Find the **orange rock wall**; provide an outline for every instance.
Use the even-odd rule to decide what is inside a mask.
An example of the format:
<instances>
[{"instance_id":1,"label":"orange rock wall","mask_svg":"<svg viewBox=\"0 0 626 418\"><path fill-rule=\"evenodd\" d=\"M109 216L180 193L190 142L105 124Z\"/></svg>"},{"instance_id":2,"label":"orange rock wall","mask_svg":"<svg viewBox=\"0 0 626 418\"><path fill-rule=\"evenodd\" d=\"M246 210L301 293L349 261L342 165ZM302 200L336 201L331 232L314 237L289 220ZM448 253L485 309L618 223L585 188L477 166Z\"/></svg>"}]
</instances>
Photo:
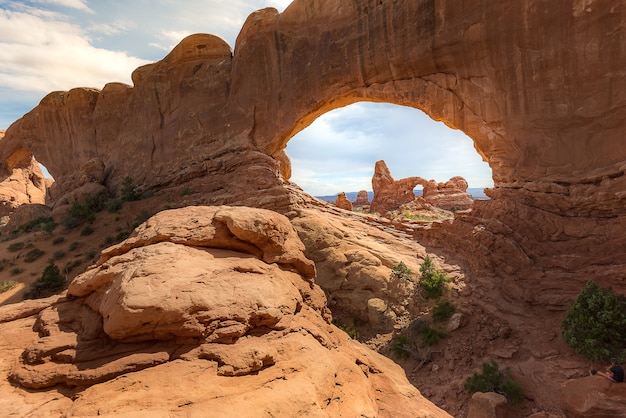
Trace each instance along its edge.
<instances>
[{"instance_id":1,"label":"orange rock wall","mask_svg":"<svg viewBox=\"0 0 626 418\"><path fill-rule=\"evenodd\" d=\"M209 35L194 35L181 42L163 61L137 69L133 75L134 87L111 83L101 90L83 89L51 93L34 109L10 127L0 145L0 157L7 169L13 156L26 148L58 179L54 195L60 196L77 186L80 165L93 158L100 158L106 166L106 185L113 191L127 174L145 187L156 189L206 175L213 180L206 192L213 203L245 204L286 210L291 201L282 184L291 171L283 150L288 140L326 111L361 100L382 101L418 107L435 119L462 130L474 140L477 152L491 165L495 184L490 200L452 228L424 238L445 243L447 250L458 251L477 269L498 269L497 260L506 260L506 269L513 275L532 267L570 273L584 269L615 284L623 283L625 269L614 266L626 247L626 176L625 109L626 102L625 51L626 4L609 0L566 0L557 6L550 0L508 2L440 0L390 1L296 0L281 14L270 8L253 13L243 26L233 54L224 42ZM480 245L466 245L470 233Z\"/></svg>"}]
</instances>

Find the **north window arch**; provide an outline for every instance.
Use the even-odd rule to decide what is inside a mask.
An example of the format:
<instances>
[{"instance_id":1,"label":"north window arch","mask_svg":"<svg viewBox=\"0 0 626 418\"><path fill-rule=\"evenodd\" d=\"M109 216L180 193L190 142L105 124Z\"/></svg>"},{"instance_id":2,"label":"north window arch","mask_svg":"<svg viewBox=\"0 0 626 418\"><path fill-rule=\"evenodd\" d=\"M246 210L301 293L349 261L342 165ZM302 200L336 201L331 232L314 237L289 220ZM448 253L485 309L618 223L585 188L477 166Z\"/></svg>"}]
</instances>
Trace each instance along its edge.
<instances>
[{"instance_id":1,"label":"north window arch","mask_svg":"<svg viewBox=\"0 0 626 418\"><path fill-rule=\"evenodd\" d=\"M371 183L375 162L381 159L385 160L395 180L413 176L444 182L455 176L462 176L468 181L469 188L481 190L493 186L491 169L474 148L474 141L461 131L434 120L418 108L383 102L361 101L331 110L319 116L307 127L290 138L285 150L291 161L291 180L312 196L328 196L342 192L353 192L372 189Z\"/></svg>"}]
</instances>

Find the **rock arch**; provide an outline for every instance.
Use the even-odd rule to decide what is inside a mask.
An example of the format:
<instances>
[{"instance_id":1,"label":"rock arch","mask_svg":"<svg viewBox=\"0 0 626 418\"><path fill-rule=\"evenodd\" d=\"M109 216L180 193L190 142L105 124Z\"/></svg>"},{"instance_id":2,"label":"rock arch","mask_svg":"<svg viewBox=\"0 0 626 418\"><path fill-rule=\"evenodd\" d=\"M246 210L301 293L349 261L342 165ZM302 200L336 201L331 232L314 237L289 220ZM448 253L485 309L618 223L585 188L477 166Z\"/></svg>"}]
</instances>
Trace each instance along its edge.
<instances>
[{"instance_id":1,"label":"rock arch","mask_svg":"<svg viewBox=\"0 0 626 418\"><path fill-rule=\"evenodd\" d=\"M252 13L241 30L234 52L218 37L197 34L185 39L162 61L135 70L132 87L113 83L99 90L83 89L52 93L42 103L10 127L0 145L0 158L5 167L19 147L32 151L57 180L59 193L71 191L82 163L97 157L105 164L107 187L113 188L128 174L146 187L158 188L208 175L218 187L207 189L211 202L271 207L285 211L293 202L282 183L291 171L283 149L290 137L330 109L362 100L380 101L417 107L432 117L464 131L474 141L476 149L492 168L495 185L490 200L456 223L455 232L447 230L429 238L435 246L440 236L452 250L467 255L476 268L494 270L503 262L512 274L533 266L556 271L563 275L587 269L613 283L615 250L626 248L626 175L626 145L622 139L625 125L626 84L623 70L626 6L609 0L582 1L568 0L556 7L550 0L509 2L463 1L296 0L281 14L271 8ZM464 245L470 235L476 243Z\"/></svg>"}]
</instances>

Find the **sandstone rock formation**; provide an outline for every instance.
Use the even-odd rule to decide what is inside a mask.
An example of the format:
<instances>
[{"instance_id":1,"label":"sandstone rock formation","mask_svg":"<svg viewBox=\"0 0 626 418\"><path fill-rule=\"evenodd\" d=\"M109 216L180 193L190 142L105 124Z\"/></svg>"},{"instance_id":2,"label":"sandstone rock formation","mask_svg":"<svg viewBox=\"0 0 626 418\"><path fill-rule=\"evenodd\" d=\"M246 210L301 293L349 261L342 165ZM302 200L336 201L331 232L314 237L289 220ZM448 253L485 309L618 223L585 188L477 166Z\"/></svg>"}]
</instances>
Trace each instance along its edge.
<instances>
[{"instance_id":1,"label":"sandstone rock formation","mask_svg":"<svg viewBox=\"0 0 626 418\"><path fill-rule=\"evenodd\" d=\"M415 199L414 188L419 184L423 184L427 182L425 179L416 176L398 180L394 180L389 169L383 160L378 160L375 165L374 174L372 180L372 184L374 195L370 208L371 212L377 212L383 215L405 203L411 202Z\"/></svg>"},{"instance_id":2,"label":"sandstone rock formation","mask_svg":"<svg viewBox=\"0 0 626 418\"><path fill-rule=\"evenodd\" d=\"M341 192L337 197L335 204L338 208L351 211L352 209L352 202L349 201L346 196L345 192Z\"/></svg>"},{"instance_id":3,"label":"sandstone rock formation","mask_svg":"<svg viewBox=\"0 0 626 418\"><path fill-rule=\"evenodd\" d=\"M73 281L66 294L36 303L30 302L0 307L0 338L4 353L1 372L18 386L11 387L1 378L3 413L22 416L33 414L45 404L46 416L138 415L202 414L211 411L211 416L342 416L395 417L405 415L431 417L450 417L423 398L396 364L351 339L331 324L322 290L313 282L316 267L303 254L304 247L287 218L270 211L233 207L191 207L161 212L137 229L129 239L104 251L96 265ZM38 397L24 397L20 386L34 390L56 387ZM71 394L79 386L80 394L51 401L53 393ZM26 341L26 348L20 357L19 346Z\"/></svg>"},{"instance_id":4,"label":"sandstone rock formation","mask_svg":"<svg viewBox=\"0 0 626 418\"><path fill-rule=\"evenodd\" d=\"M433 180L428 181L420 177L415 176L395 181L383 159L376 162L372 183L374 195L370 208L371 211L384 214L416 199L414 188L418 185L423 185L423 198L426 203L445 210L460 210L469 209L474 201L467 191L468 184L462 177L457 176L444 183L438 183Z\"/></svg>"},{"instance_id":5,"label":"sandstone rock formation","mask_svg":"<svg viewBox=\"0 0 626 418\"><path fill-rule=\"evenodd\" d=\"M612 383L605 378L600 376L590 376L585 378L574 379L567 382L562 386L560 394L561 404L563 411L567 417L575 418L592 417L626 417L626 398L624 395L625 388L623 384Z\"/></svg>"},{"instance_id":6,"label":"sandstone rock formation","mask_svg":"<svg viewBox=\"0 0 626 418\"><path fill-rule=\"evenodd\" d=\"M100 90L84 88L48 94L37 107L10 126L0 144L0 181L19 178L19 191L8 187L3 193L21 199L31 178L32 155L46 166L56 181L47 204L54 206L72 202L72 192L85 185L84 166L95 158L104 163L104 188L114 196L127 175L146 191L156 191L196 181L208 203L270 208L291 215L305 200L286 183L291 171L284 150L289 139L326 111L362 100L381 101L415 107L472 137L477 152L491 166L494 184L489 201L475 201L470 214L457 214L455 220L413 232L423 245L459 263L471 278L473 296L495 317L511 321L521 340L535 344L519 356L537 364L527 381L537 402L545 399L543 394L559 377L542 369L552 361L553 370L561 370L558 331L559 317L590 276L599 284L625 293L626 205L626 145L624 141L626 93L625 4L607 0L572 1L490 2L440 0L357 2L346 0L296 0L281 14L270 8L253 13L244 24L233 51L221 40L211 35L191 35L162 60L134 71L132 86L112 82ZM71 401L63 396L48 404L51 409ZM107 383L135 393L122 379ZM356 247L348 256L370 262ZM165 351L152 353L154 363L165 357ZM21 331L28 330L33 323L21 319ZM0 335L20 338L16 329ZM60 354L59 359L71 358L71 350ZM540 317L545 327L534 326ZM339 247L341 238L331 239Z\"/></svg>"},{"instance_id":7,"label":"sandstone rock formation","mask_svg":"<svg viewBox=\"0 0 626 418\"><path fill-rule=\"evenodd\" d=\"M424 185L422 195L426 202L436 207L447 210L465 210L471 208L473 201L472 196L467 193L468 183L462 176L456 176L444 183L437 183L432 180Z\"/></svg>"},{"instance_id":8,"label":"sandstone rock formation","mask_svg":"<svg viewBox=\"0 0 626 418\"><path fill-rule=\"evenodd\" d=\"M17 149L12 155L0 168L0 225L4 225L9 221L8 217L20 206L26 204L44 204L47 190L47 184L42 171L30 152L23 149ZM0 144L5 136L5 131L0 129Z\"/></svg>"},{"instance_id":9,"label":"sandstone rock formation","mask_svg":"<svg viewBox=\"0 0 626 418\"><path fill-rule=\"evenodd\" d=\"M365 206L369 206L370 205L368 192L366 190L362 190L358 192L357 197L354 203L354 206L358 206L360 207Z\"/></svg>"}]
</instances>

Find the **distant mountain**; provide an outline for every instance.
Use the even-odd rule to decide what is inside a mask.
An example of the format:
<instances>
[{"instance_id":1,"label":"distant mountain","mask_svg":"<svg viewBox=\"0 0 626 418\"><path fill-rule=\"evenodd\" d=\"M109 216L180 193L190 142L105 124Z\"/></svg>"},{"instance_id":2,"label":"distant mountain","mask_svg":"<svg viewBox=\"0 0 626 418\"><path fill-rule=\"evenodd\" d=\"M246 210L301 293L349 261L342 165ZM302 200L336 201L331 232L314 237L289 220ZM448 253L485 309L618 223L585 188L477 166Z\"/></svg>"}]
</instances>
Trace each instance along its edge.
<instances>
[{"instance_id":1,"label":"distant mountain","mask_svg":"<svg viewBox=\"0 0 626 418\"><path fill-rule=\"evenodd\" d=\"M475 200L488 200L489 198L485 193L483 188L468 188L467 191L472 197ZM318 199L333 203L336 201L337 195L328 195L324 196L314 196ZM358 192L346 192L346 196L351 202L355 202ZM368 191L368 198L371 203L374 195L373 191ZM422 190L415 190L414 192L416 196L422 196Z\"/></svg>"}]
</instances>

